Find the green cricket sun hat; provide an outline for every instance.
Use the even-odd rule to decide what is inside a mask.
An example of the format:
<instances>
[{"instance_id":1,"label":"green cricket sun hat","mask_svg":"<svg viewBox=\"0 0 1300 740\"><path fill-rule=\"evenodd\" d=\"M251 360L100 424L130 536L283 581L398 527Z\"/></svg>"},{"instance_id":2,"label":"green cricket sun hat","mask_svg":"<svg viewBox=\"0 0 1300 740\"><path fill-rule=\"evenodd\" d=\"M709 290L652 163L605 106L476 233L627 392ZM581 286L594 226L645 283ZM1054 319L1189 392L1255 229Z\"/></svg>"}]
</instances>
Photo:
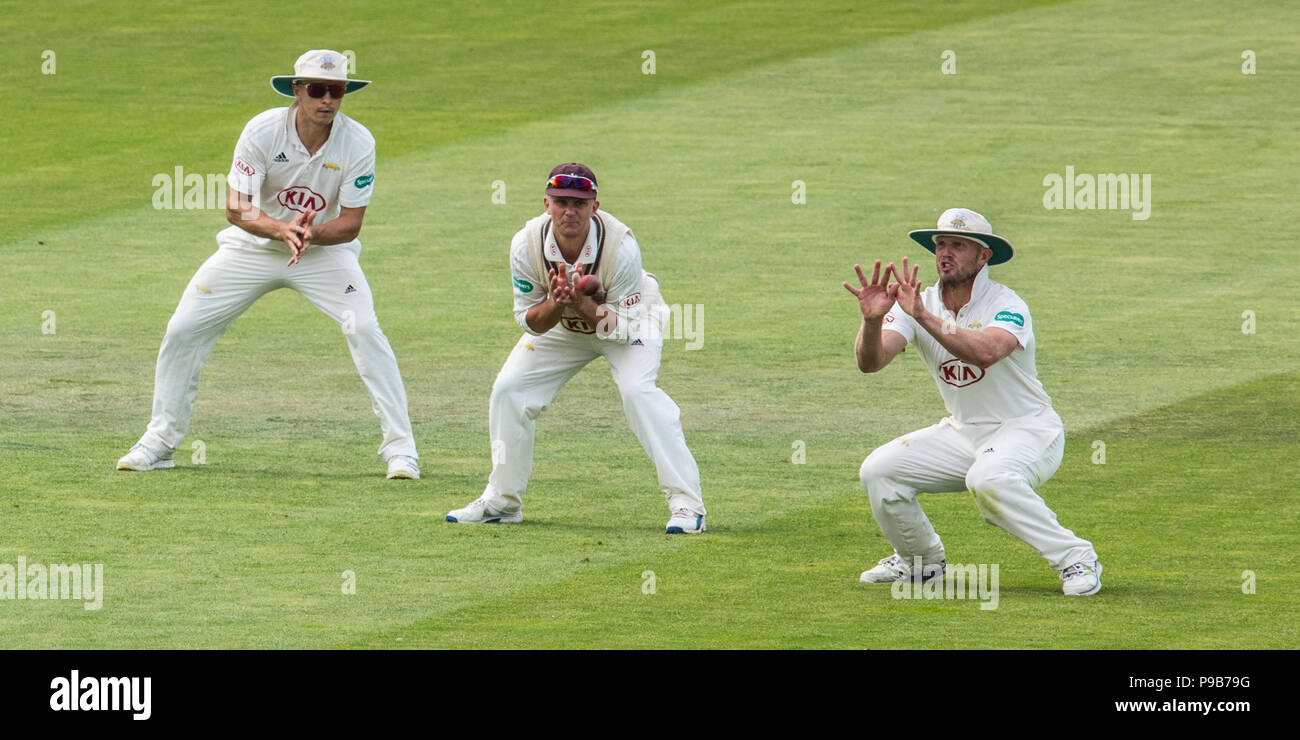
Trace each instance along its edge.
<instances>
[{"instance_id":1,"label":"green cricket sun hat","mask_svg":"<svg viewBox=\"0 0 1300 740\"><path fill-rule=\"evenodd\" d=\"M907 235L932 253L935 252L935 238L942 235L960 236L975 241L992 250L993 254L987 264L991 266L1001 264L1011 260L1014 254L1013 246L1003 237L995 235L988 220L977 212L964 208L952 208L943 212L938 220L937 228L910 231Z\"/></svg>"},{"instance_id":2,"label":"green cricket sun hat","mask_svg":"<svg viewBox=\"0 0 1300 740\"><path fill-rule=\"evenodd\" d=\"M308 50L294 63L294 75L278 75L270 78L270 84L279 94L289 97L294 97L292 86L294 80L339 81L346 83L345 94L351 94L371 84L370 80L348 79L349 57L332 50Z\"/></svg>"}]
</instances>

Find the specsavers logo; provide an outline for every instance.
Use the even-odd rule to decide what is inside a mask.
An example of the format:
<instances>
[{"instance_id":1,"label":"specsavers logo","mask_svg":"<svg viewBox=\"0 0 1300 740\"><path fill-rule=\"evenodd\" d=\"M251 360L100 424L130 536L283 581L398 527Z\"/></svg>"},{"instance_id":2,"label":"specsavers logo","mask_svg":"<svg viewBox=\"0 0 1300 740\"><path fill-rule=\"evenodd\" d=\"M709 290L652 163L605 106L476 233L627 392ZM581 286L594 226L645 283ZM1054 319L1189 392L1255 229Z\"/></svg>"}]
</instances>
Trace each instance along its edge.
<instances>
[{"instance_id":1,"label":"specsavers logo","mask_svg":"<svg viewBox=\"0 0 1300 740\"><path fill-rule=\"evenodd\" d=\"M354 180L354 187L358 189L363 189L370 186L373 182L374 178L374 173L362 176L360 176Z\"/></svg>"},{"instance_id":2,"label":"specsavers logo","mask_svg":"<svg viewBox=\"0 0 1300 740\"><path fill-rule=\"evenodd\" d=\"M942 363L939 368L939 376L942 381L952 386L960 388L976 383L984 377L986 371L976 366L971 366L955 358Z\"/></svg>"},{"instance_id":3,"label":"specsavers logo","mask_svg":"<svg viewBox=\"0 0 1300 740\"><path fill-rule=\"evenodd\" d=\"M515 287L522 293L530 293L534 287L530 282L518 277L513 277L512 281Z\"/></svg>"},{"instance_id":4,"label":"specsavers logo","mask_svg":"<svg viewBox=\"0 0 1300 740\"><path fill-rule=\"evenodd\" d=\"M1008 311L1002 311L995 315L994 321L998 321L1015 324L1017 326L1023 328L1024 324L1024 320L1021 314Z\"/></svg>"}]
</instances>

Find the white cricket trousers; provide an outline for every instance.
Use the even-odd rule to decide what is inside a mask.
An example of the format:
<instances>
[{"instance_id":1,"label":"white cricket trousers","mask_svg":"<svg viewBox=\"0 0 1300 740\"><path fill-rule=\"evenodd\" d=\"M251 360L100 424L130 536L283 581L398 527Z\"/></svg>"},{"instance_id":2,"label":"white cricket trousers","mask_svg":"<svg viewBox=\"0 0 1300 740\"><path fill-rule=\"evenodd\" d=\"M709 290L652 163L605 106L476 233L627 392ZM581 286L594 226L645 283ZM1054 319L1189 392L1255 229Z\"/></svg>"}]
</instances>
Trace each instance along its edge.
<instances>
[{"instance_id":1,"label":"white cricket trousers","mask_svg":"<svg viewBox=\"0 0 1300 740\"><path fill-rule=\"evenodd\" d=\"M540 336L525 334L515 346L495 380L490 399L489 430L492 443L492 470L483 495L494 509L511 511L519 509L532 471L536 421L565 383L599 355L607 357L630 427L657 470L658 482L670 509L686 509L700 516L707 513L702 500L699 468L687 446L680 420L680 409L656 383L661 360L663 330L647 330L640 335L641 344L625 344L576 333L559 325ZM657 288L647 284L644 291L646 324L652 307L662 303Z\"/></svg>"},{"instance_id":2,"label":"white cricket trousers","mask_svg":"<svg viewBox=\"0 0 1300 740\"><path fill-rule=\"evenodd\" d=\"M355 364L370 395L374 412L379 417L383 438L378 452L385 460L394 455L417 456L408 413L407 398L394 353L379 326L370 289L358 261L359 244L311 246L296 265L285 266L290 254L287 248L258 250L222 245L194 274L167 326L157 359L152 419L140 443L150 449L176 448L186 434L199 384L200 371L219 338L235 320L265 293L286 287L297 291L341 326Z\"/></svg>"},{"instance_id":3,"label":"white cricket trousers","mask_svg":"<svg viewBox=\"0 0 1300 740\"><path fill-rule=\"evenodd\" d=\"M1030 545L1058 571L1078 562L1098 560L1093 545L1059 524L1055 515L1034 491L1051 477L1061 465L1064 448L1064 427L1058 415L1049 406L1037 414L989 424L961 424L949 417L930 427L899 437L871 452L860 468L860 480L870 499L873 514L885 537L906 563L918 555L926 565L945 559L944 545L918 503L916 494L970 490L985 521L1010 533Z\"/></svg>"}]
</instances>

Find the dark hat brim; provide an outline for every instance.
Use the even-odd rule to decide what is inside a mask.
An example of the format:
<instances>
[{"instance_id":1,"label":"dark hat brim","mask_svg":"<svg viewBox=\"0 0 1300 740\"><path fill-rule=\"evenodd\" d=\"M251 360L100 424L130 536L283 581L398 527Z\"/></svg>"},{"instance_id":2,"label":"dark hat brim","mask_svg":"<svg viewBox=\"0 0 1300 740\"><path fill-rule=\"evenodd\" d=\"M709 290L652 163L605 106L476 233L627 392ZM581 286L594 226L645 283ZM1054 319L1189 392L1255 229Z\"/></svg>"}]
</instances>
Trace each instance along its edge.
<instances>
[{"instance_id":1,"label":"dark hat brim","mask_svg":"<svg viewBox=\"0 0 1300 740\"><path fill-rule=\"evenodd\" d=\"M553 188L546 188L545 195L553 197L569 197L583 199L595 199L599 196L596 192L580 190Z\"/></svg>"},{"instance_id":2,"label":"dark hat brim","mask_svg":"<svg viewBox=\"0 0 1300 740\"><path fill-rule=\"evenodd\" d=\"M941 235L949 235L979 240L987 244L993 253L987 264L991 266L1002 264L1011 260L1014 255L1014 247L1005 239L996 235L957 230L929 229L909 231L908 236L932 253L935 252L934 237Z\"/></svg>"},{"instance_id":3,"label":"dark hat brim","mask_svg":"<svg viewBox=\"0 0 1300 740\"><path fill-rule=\"evenodd\" d=\"M305 79L294 75L280 75L270 78L270 84L277 93L287 97L295 97L291 87L294 79ZM346 80L345 95L353 93L371 84L371 81L365 80L350 80Z\"/></svg>"}]
</instances>

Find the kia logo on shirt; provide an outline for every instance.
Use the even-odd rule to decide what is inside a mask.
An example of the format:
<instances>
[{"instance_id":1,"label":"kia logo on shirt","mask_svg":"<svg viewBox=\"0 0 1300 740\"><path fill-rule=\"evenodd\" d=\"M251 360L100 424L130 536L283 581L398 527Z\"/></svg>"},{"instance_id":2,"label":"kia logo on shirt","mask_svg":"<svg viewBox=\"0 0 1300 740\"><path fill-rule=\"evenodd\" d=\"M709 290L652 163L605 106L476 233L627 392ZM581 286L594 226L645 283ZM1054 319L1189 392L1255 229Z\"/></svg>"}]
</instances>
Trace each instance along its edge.
<instances>
[{"instance_id":1,"label":"kia logo on shirt","mask_svg":"<svg viewBox=\"0 0 1300 740\"><path fill-rule=\"evenodd\" d=\"M560 323L566 329L572 332L583 334L595 334L595 331L586 320L580 317L575 317L562 315Z\"/></svg>"},{"instance_id":2,"label":"kia logo on shirt","mask_svg":"<svg viewBox=\"0 0 1300 740\"><path fill-rule=\"evenodd\" d=\"M319 213L324 211L326 207L326 201L324 197L304 186L293 186L282 190L277 195L277 201L283 206L292 210L303 212L310 210Z\"/></svg>"},{"instance_id":3,"label":"kia logo on shirt","mask_svg":"<svg viewBox=\"0 0 1300 740\"><path fill-rule=\"evenodd\" d=\"M971 366L955 358L941 364L939 368L939 376L943 382L958 388L967 386L979 381L985 376L985 370L976 366Z\"/></svg>"}]
</instances>

